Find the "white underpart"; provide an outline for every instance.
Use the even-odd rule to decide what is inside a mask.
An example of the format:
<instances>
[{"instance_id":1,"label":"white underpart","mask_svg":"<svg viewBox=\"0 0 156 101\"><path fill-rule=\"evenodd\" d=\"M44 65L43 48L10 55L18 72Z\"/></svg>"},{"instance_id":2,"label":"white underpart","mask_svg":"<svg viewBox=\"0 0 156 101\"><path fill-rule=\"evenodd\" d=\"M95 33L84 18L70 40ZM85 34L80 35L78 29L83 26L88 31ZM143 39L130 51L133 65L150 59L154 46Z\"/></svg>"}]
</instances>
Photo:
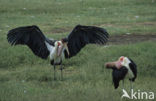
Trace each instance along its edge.
<instances>
[{"instance_id":1,"label":"white underpart","mask_svg":"<svg viewBox=\"0 0 156 101\"><path fill-rule=\"evenodd\" d=\"M65 56L64 57L64 52L65 48L64 47L61 54L58 58L57 53L57 47L53 46L46 42L45 42L48 49L50 53L50 60L54 60L54 63L58 63L62 60L63 60ZM61 41L58 41L62 44L58 47L61 47L63 45ZM57 42L57 41L56 40L56 42Z\"/></svg>"},{"instance_id":2,"label":"white underpart","mask_svg":"<svg viewBox=\"0 0 156 101\"><path fill-rule=\"evenodd\" d=\"M128 69L128 78L133 78L134 76L133 72L132 71L129 66L129 62L130 63L132 62L126 57L124 57L123 61L124 62L120 63Z\"/></svg>"}]
</instances>

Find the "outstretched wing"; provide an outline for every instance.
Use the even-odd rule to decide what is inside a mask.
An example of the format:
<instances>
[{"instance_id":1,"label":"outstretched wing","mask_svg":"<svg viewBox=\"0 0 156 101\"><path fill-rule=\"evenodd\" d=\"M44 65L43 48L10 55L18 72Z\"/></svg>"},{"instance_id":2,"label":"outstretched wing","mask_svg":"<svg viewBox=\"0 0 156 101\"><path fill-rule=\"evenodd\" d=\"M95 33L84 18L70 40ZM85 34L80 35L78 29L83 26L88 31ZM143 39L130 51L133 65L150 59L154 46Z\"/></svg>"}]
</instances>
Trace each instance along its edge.
<instances>
[{"instance_id":1,"label":"outstretched wing","mask_svg":"<svg viewBox=\"0 0 156 101\"><path fill-rule=\"evenodd\" d=\"M87 44L101 44L101 45L106 43L108 40L109 35L108 34L106 30L105 29L93 26L87 26L77 25L69 35L68 38L68 48L70 53L69 57L65 51L65 54L66 58L69 58L75 55Z\"/></svg>"},{"instance_id":2,"label":"outstretched wing","mask_svg":"<svg viewBox=\"0 0 156 101\"><path fill-rule=\"evenodd\" d=\"M20 27L10 30L7 35L8 42L12 45L17 45L19 44L26 45L32 50L34 54L44 59L46 59L48 57L49 53L49 52L45 43L46 40L48 40L43 34L39 28L37 26L33 25L34 26L30 26Z\"/></svg>"}]
</instances>

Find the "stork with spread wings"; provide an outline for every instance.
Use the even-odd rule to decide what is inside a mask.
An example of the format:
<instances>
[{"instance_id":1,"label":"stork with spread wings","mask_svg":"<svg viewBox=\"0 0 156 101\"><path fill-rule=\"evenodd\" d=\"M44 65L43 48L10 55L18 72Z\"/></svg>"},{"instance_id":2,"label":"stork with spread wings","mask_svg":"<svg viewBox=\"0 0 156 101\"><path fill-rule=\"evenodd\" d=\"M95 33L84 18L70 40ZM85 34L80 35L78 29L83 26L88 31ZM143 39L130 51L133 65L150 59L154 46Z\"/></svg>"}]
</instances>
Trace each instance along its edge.
<instances>
[{"instance_id":1,"label":"stork with spread wings","mask_svg":"<svg viewBox=\"0 0 156 101\"><path fill-rule=\"evenodd\" d=\"M51 62L51 63L54 67L54 79L56 79L55 74L55 67L56 65L60 65L61 67L61 78L63 78L62 72L62 68L63 69L61 64L62 64L63 59L72 57L76 55L85 45L90 44L98 44L102 45L106 43L108 40L109 35L105 29L99 27L91 26L87 26L77 25L67 37L60 40L56 40L47 38L37 26L33 25L34 26L28 26L20 27L10 30L7 35L8 42L12 45L17 45L19 44L26 45L31 49L33 53L43 59L47 59L49 55Z\"/></svg>"}]
</instances>

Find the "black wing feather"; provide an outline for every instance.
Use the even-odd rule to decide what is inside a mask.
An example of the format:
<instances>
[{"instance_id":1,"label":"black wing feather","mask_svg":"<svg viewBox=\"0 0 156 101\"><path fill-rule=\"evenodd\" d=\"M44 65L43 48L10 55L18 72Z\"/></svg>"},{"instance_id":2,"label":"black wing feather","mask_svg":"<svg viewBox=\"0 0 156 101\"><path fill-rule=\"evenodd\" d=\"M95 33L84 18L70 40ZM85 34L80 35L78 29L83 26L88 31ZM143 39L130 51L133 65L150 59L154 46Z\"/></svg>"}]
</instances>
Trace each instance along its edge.
<instances>
[{"instance_id":1,"label":"black wing feather","mask_svg":"<svg viewBox=\"0 0 156 101\"><path fill-rule=\"evenodd\" d=\"M20 27L10 30L7 35L8 42L12 45L17 45L19 44L26 45L32 50L34 54L44 59L46 59L48 57L49 53L49 52L46 46L45 42L47 39L43 34L42 32L37 26L33 25L34 26L30 26Z\"/></svg>"},{"instance_id":2,"label":"black wing feather","mask_svg":"<svg viewBox=\"0 0 156 101\"><path fill-rule=\"evenodd\" d=\"M67 55L67 52L65 52L66 59L67 58L69 58L76 55L86 44L101 44L99 45L105 44L108 40L109 35L105 29L93 26L87 26L77 25L69 35L68 38L68 46L70 54L70 56Z\"/></svg>"}]
</instances>

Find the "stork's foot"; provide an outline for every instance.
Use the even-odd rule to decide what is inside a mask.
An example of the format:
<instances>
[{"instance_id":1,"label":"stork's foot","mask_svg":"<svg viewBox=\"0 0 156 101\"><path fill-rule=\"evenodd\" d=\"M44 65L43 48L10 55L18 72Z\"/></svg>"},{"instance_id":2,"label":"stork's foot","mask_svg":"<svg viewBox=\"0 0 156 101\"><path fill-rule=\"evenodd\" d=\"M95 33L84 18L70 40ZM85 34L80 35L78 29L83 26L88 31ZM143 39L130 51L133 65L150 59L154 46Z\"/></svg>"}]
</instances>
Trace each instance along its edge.
<instances>
[{"instance_id":1,"label":"stork's foot","mask_svg":"<svg viewBox=\"0 0 156 101\"><path fill-rule=\"evenodd\" d=\"M54 79L55 82L57 80L55 76Z\"/></svg>"},{"instance_id":2,"label":"stork's foot","mask_svg":"<svg viewBox=\"0 0 156 101\"><path fill-rule=\"evenodd\" d=\"M63 81L63 78L59 79L62 81Z\"/></svg>"},{"instance_id":3,"label":"stork's foot","mask_svg":"<svg viewBox=\"0 0 156 101\"><path fill-rule=\"evenodd\" d=\"M63 81L63 67L61 63L60 67L61 73L61 81Z\"/></svg>"},{"instance_id":4,"label":"stork's foot","mask_svg":"<svg viewBox=\"0 0 156 101\"><path fill-rule=\"evenodd\" d=\"M54 64L54 80L56 80L56 68Z\"/></svg>"},{"instance_id":5,"label":"stork's foot","mask_svg":"<svg viewBox=\"0 0 156 101\"><path fill-rule=\"evenodd\" d=\"M61 69L61 81L63 81L63 71Z\"/></svg>"}]
</instances>

